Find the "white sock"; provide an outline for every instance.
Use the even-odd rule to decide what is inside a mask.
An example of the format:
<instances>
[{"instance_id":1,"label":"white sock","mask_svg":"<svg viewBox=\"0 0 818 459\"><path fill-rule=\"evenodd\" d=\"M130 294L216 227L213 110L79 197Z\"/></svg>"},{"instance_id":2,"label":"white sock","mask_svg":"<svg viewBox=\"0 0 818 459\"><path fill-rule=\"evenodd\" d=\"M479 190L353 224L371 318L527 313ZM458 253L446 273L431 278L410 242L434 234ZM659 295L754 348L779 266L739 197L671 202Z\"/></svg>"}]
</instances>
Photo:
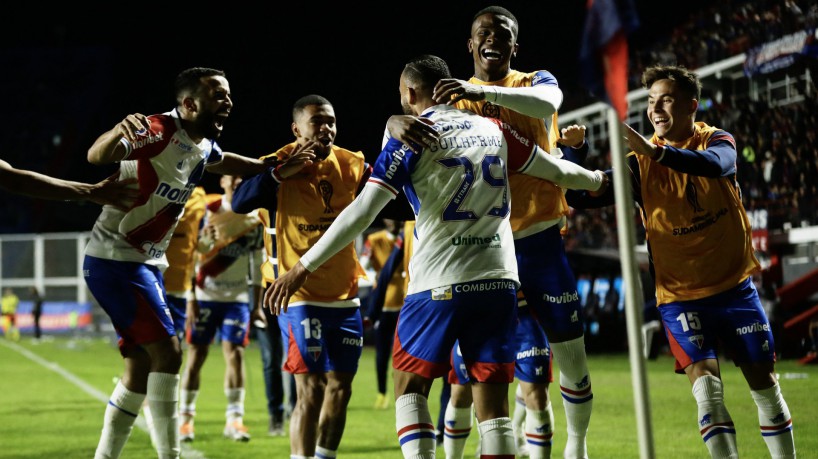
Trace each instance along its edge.
<instances>
[{"instance_id":1,"label":"white sock","mask_svg":"<svg viewBox=\"0 0 818 459\"><path fill-rule=\"evenodd\" d=\"M524 395L522 391L522 387L518 383L515 393L515 402L514 411L512 417L512 421L515 437L518 443L525 441L525 428L524 426L526 418L526 409Z\"/></svg>"},{"instance_id":2,"label":"white sock","mask_svg":"<svg viewBox=\"0 0 818 459\"><path fill-rule=\"evenodd\" d=\"M461 408L454 407L450 401L447 405L444 416L444 437L443 444L446 455L446 459L459 459L463 458L465 446L468 437L472 426L472 407Z\"/></svg>"},{"instance_id":3,"label":"white sock","mask_svg":"<svg viewBox=\"0 0 818 459\"><path fill-rule=\"evenodd\" d=\"M227 399L226 417L228 421L235 420L242 420L244 412L245 388L225 388L224 392Z\"/></svg>"},{"instance_id":4,"label":"white sock","mask_svg":"<svg viewBox=\"0 0 818 459\"><path fill-rule=\"evenodd\" d=\"M533 459L544 459L549 458L551 454L554 418L552 407L549 402L545 410L526 409L525 435L530 457Z\"/></svg>"},{"instance_id":5,"label":"white sock","mask_svg":"<svg viewBox=\"0 0 818 459\"><path fill-rule=\"evenodd\" d=\"M714 376L706 375L698 378L693 385L693 394L698 406L698 428L711 456L715 458L738 458L735 427L723 400L723 388L722 381Z\"/></svg>"},{"instance_id":6,"label":"white sock","mask_svg":"<svg viewBox=\"0 0 818 459\"><path fill-rule=\"evenodd\" d=\"M116 386L109 400L105 411L104 420L101 436L95 454L95 459L113 459L119 457L123 448L129 437L140 408L146 396L129 390L119 381Z\"/></svg>"},{"instance_id":7,"label":"white sock","mask_svg":"<svg viewBox=\"0 0 818 459\"><path fill-rule=\"evenodd\" d=\"M320 446L316 446L315 459L335 459L337 455L337 451L328 449L329 448L324 448Z\"/></svg>"},{"instance_id":8,"label":"white sock","mask_svg":"<svg viewBox=\"0 0 818 459\"><path fill-rule=\"evenodd\" d=\"M560 374L560 391L564 401L564 409L566 416L567 439L564 458L587 458L586 437L591 415L593 402L593 396L590 376L587 367L587 361L584 342L584 336L572 340L559 343L551 343L552 354L559 368Z\"/></svg>"},{"instance_id":9,"label":"white sock","mask_svg":"<svg viewBox=\"0 0 818 459\"><path fill-rule=\"evenodd\" d=\"M763 390L750 392L758 408L758 417L762 436L766 444L772 458L796 458L793 434L792 419L787 405L781 394L780 387L777 382L773 387Z\"/></svg>"},{"instance_id":10,"label":"white sock","mask_svg":"<svg viewBox=\"0 0 818 459\"><path fill-rule=\"evenodd\" d=\"M396 428L404 459L434 459L436 447L435 428L429 411L426 397L419 394L413 393L400 396L395 402L396 418Z\"/></svg>"},{"instance_id":11,"label":"white sock","mask_svg":"<svg viewBox=\"0 0 818 459\"><path fill-rule=\"evenodd\" d=\"M180 378L178 374L152 372L148 374L147 397L154 420L156 447L159 459L179 458L180 454L179 427L179 419L177 414L179 393L179 382Z\"/></svg>"},{"instance_id":12,"label":"white sock","mask_svg":"<svg viewBox=\"0 0 818 459\"><path fill-rule=\"evenodd\" d=\"M196 413L196 402L199 391L197 390L188 390L182 389L180 392L180 397L179 410L181 418L180 421L182 424L187 423L192 423Z\"/></svg>"},{"instance_id":13,"label":"white sock","mask_svg":"<svg viewBox=\"0 0 818 459\"><path fill-rule=\"evenodd\" d=\"M507 417L501 417L478 423L478 428L481 438L481 455L492 457L514 459L516 452L516 445L514 437L511 419Z\"/></svg>"}]
</instances>

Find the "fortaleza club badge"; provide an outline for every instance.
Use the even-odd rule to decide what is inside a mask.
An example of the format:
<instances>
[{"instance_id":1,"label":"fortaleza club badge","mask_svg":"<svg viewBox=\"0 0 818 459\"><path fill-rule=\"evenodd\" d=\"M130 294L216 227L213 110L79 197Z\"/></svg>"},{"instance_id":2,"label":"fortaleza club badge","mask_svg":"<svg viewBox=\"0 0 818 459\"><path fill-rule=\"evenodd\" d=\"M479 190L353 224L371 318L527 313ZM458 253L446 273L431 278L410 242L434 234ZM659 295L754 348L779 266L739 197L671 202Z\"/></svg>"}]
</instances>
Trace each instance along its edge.
<instances>
[{"instance_id":1,"label":"fortaleza club badge","mask_svg":"<svg viewBox=\"0 0 818 459\"><path fill-rule=\"evenodd\" d=\"M307 346L307 353L312 357L313 361L318 361L322 351L322 346L318 345L320 346Z\"/></svg>"},{"instance_id":2,"label":"fortaleza club badge","mask_svg":"<svg viewBox=\"0 0 818 459\"><path fill-rule=\"evenodd\" d=\"M433 288L431 293L432 297L432 300L452 300L452 290L451 286L446 286L444 287Z\"/></svg>"},{"instance_id":3,"label":"fortaleza club badge","mask_svg":"<svg viewBox=\"0 0 818 459\"><path fill-rule=\"evenodd\" d=\"M704 339L703 335L695 335L688 338L688 342L695 344L700 350L702 347Z\"/></svg>"}]
</instances>

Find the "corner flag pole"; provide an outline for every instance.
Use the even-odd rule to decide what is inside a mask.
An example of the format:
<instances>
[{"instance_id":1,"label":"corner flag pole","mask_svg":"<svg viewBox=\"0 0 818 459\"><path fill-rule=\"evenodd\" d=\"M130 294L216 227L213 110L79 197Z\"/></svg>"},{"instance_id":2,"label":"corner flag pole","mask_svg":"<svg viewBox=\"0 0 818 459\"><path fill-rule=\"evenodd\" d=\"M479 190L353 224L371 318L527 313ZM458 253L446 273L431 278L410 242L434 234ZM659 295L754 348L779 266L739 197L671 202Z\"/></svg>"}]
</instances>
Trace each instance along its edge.
<instances>
[{"instance_id":1,"label":"corner flag pole","mask_svg":"<svg viewBox=\"0 0 818 459\"><path fill-rule=\"evenodd\" d=\"M642 326L642 313L644 302L635 253L634 209L630 179L623 149L623 129L615 109L609 108L607 112L610 144L613 169L613 178L620 262L624 285L626 318L629 354L637 424L638 441L641 459L651 459L655 457L649 396L643 351Z\"/></svg>"}]
</instances>

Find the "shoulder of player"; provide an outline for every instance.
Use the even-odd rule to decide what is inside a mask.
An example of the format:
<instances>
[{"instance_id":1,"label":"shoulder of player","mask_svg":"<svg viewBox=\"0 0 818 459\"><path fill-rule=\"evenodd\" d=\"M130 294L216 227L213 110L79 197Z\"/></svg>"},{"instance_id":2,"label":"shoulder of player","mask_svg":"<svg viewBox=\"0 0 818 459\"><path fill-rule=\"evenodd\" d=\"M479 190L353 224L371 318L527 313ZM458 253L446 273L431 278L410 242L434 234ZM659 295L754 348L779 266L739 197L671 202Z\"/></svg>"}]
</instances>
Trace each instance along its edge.
<instances>
[{"instance_id":1,"label":"shoulder of player","mask_svg":"<svg viewBox=\"0 0 818 459\"><path fill-rule=\"evenodd\" d=\"M363 162L365 158L365 156L362 151L353 151L333 144L332 150L333 154L341 158L347 158L351 159L353 158L359 160Z\"/></svg>"}]
</instances>

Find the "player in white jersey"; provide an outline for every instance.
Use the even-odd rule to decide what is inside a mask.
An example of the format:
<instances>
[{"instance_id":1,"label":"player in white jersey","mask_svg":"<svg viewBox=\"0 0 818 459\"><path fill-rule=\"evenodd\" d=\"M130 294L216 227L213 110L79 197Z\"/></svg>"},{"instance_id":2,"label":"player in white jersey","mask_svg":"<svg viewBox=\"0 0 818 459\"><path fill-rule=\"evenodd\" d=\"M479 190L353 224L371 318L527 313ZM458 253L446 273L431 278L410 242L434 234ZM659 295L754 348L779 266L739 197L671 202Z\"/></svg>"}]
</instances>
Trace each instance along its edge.
<instances>
[{"instance_id":1,"label":"player in white jersey","mask_svg":"<svg viewBox=\"0 0 818 459\"><path fill-rule=\"evenodd\" d=\"M222 70L196 67L180 72L175 81L176 109L160 115L131 114L97 139L88 151L88 161L94 164L119 163L120 179L137 178L139 197L129 209L122 210L106 205L94 226L91 240L86 248L83 273L91 293L110 317L119 336L120 351L124 360L124 372L107 405L102 432L95 458L117 458L128 438L142 402L147 398L153 418L155 445L160 458L180 457L177 409L181 350L166 303L162 271L167 265L164 252L187 199L205 171L225 174L244 175L259 173L270 165L260 161L221 151L216 141L233 106L228 82Z\"/></svg>"},{"instance_id":2,"label":"player in white jersey","mask_svg":"<svg viewBox=\"0 0 818 459\"><path fill-rule=\"evenodd\" d=\"M220 335L222 352L225 362L224 392L227 399L225 437L238 441L249 441L250 436L243 422L245 391L245 349L249 341L249 326L251 313L249 279L260 288L264 228L256 211L243 216L232 211L231 203L234 189L241 181L240 177L225 175L219 180L224 194L210 196L205 217L206 224L215 229L216 238L212 247L200 256L196 268L195 300L187 304L187 328L188 353L182 378L180 399L180 441L190 441L194 439L193 423L200 386L200 374L217 331ZM251 259L259 262L251 265Z\"/></svg>"},{"instance_id":3,"label":"player in white jersey","mask_svg":"<svg viewBox=\"0 0 818 459\"><path fill-rule=\"evenodd\" d=\"M555 159L506 124L440 103L432 99L433 86L442 78L448 78L450 73L443 59L426 55L408 62L400 78L401 101L405 112L429 118L440 135L438 142L420 152L391 138L376 161L374 173L358 198L343 211L324 236L290 271L280 278L265 292L265 305L278 313L286 310L289 297L301 286L308 275L371 224L381 209L403 189L416 215L414 248L410 265L408 295L399 317L393 360L396 401L396 427L404 457L434 457L436 444L433 424L426 401L433 380L447 373L452 345L459 338L468 370L474 384L475 403L484 453L513 458L515 446L507 402L508 384L513 380L515 355L516 289L519 285L509 217L510 202L507 183L507 168L553 180L568 188L600 190L608 183L601 171L592 172L569 162Z\"/></svg>"}]
</instances>

